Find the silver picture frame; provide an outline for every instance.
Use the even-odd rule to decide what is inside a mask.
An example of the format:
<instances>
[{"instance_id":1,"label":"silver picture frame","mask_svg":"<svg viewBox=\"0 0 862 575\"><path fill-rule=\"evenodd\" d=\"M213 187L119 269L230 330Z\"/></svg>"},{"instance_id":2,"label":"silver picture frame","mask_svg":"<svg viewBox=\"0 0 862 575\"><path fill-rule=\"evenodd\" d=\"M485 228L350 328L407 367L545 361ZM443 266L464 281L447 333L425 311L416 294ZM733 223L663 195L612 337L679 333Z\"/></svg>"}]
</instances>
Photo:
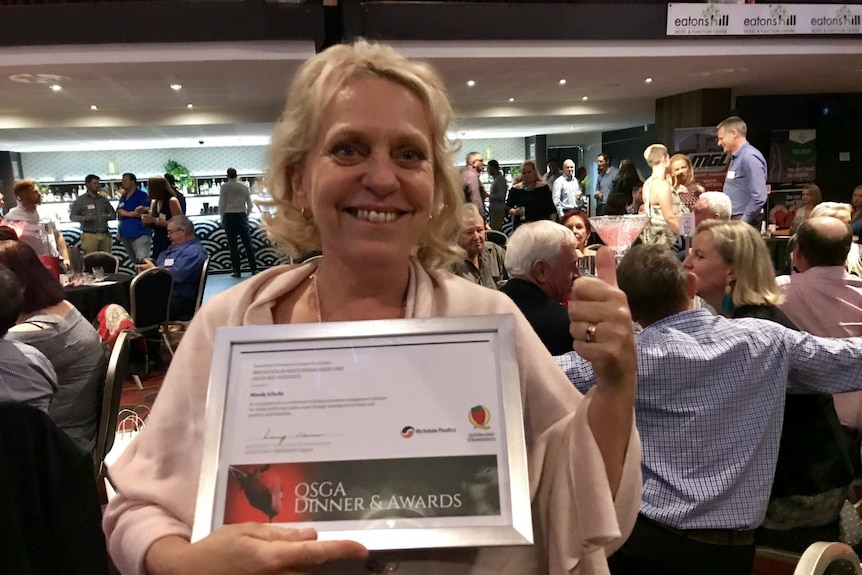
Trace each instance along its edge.
<instances>
[{"instance_id":1,"label":"silver picture frame","mask_svg":"<svg viewBox=\"0 0 862 575\"><path fill-rule=\"evenodd\" d=\"M306 365L334 350L349 350L354 365L374 365L386 373L376 353L406 355L425 367L428 380L422 372L398 381L400 394L402 385L413 385L418 396L444 381L455 390L476 388L488 395L492 389L501 412L493 415L493 427L476 428L475 413L484 418L483 405L452 415L451 421L463 418L464 433L458 423L458 442L465 432L469 442L489 440L495 444L493 472L499 496L497 514L492 506L474 515L438 516L394 516L385 510L381 516L318 521L306 519L273 523L285 527L314 527L320 540L346 539L358 541L371 550L528 545L533 543L531 501L524 431L522 393L516 356L515 321L511 314L448 318L409 319L223 328L216 330L206 408L203 453L191 541L198 541L226 522L229 484L241 468L231 450L238 436L261 420L244 421L240 398L251 394L250 387L255 378L241 377L245 364L262 358L305 358L309 361L289 365ZM419 461L419 468L409 470L414 474L430 469L460 469L460 463L444 453L425 457L417 441L415 457L408 459L389 453L377 458L356 457L362 446L351 441L356 428L350 429L346 423L335 418L325 428L345 443L343 457L316 459L310 464L302 454L266 454L267 466L300 466L300 470L325 468L360 469L369 465L388 469L402 461ZM375 421L397 421L403 411L396 405L381 418L381 407L375 407ZM281 427L278 433L270 432L271 425L262 439L286 441L290 427ZM326 386L327 376L314 374L316 386ZM481 464L480 456L467 455L464 462ZM464 356L474 348L478 351L467 366ZM401 429L403 438L413 434L412 426ZM297 510L301 498L287 494ZM439 361L442 349L453 361ZM465 384L463 372L477 373ZM427 406L417 406L413 411L420 414ZM379 381L375 376L374 385L388 385ZM293 489L299 495L299 482ZM468 418L474 429L467 427Z\"/></svg>"}]
</instances>

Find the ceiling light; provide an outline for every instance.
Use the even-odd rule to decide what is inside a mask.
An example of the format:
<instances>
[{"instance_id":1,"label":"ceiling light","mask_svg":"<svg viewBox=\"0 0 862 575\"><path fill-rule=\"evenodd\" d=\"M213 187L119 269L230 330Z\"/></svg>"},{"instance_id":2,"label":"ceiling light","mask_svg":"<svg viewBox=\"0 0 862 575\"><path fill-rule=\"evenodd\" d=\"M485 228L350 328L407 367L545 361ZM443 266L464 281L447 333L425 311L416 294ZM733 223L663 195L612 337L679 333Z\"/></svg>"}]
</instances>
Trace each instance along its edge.
<instances>
[{"instance_id":1,"label":"ceiling light","mask_svg":"<svg viewBox=\"0 0 862 575\"><path fill-rule=\"evenodd\" d=\"M183 88L181 84L171 84L170 87L173 90L177 91Z\"/></svg>"},{"instance_id":2,"label":"ceiling light","mask_svg":"<svg viewBox=\"0 0 862 575\"><path fill-rule=\"evenodd\" d=\"M588 96L584 96L580 99L582 99L582 101L587 101L589 99Z\"/></svg>"},{"instance_id":3,"label":"ceiling light","mask_svg":"<svg viewBox=\"0 0 862 575\"><path fill-rule=\"evenodd\" d=\"M190 104L187 104L187 108L190 109L192 109L194 107L192 103L188 103Z\"/></svg>"},{"instance_id":4,"label":"ceiling light","mask_svg":"<svg viewBox=\"0 0 862 575\"><path fill-rule=\"evenodd\" d=\"M646 84L647 83L652 83L653 79L654 78L649 77L644 80Z\"/></svg>"},{"instance_id":5,"label":"ceiling light","mask_svg":"<svg viewBox=\"0 0 862 575\"><path fill-rule=\"evenodd\" d=\"M514 102L515 100L515 98L513 97L511 97L507 100L510 102Z\"/></svg>"},{"instance_id":6,"label":"ceiling light","mask_svg":"<svg viewBox=\"0 0 862 575\"><path fill-rule=\"evenodd\" d=\"M50 86L50 88L51 90L57 92L62 90L62 86L58 84L54 84Z\"/></svg>"},{"instance_id":7,"label":"ceiling light","mask_svg":"<svg viewBox=\"0 0 862 575\"><path fill-rule=\"evenodd\" d=\"M91 105L90 108L91 110L96 111L98 110L98 107L95 105Z\"/></svg>"},{"instance_id":8,"label":"ceiling light","mask_svg":"<svg viewBox=\"0 0 862 575\"><path fill-rule=\"evenodd\" d=\"M560 85L565 85L566 83L566 79L560 79L559 82Z\"/></svg>"},{"instance_id":9,"label":"ceiling light","mask_svg":"<svg viewBox=\"0 0 862 575\"><path fill-rule=\"evenodd\" d=\"M475 85L475 81L471 80L470 80L465 83L470 87L473 87Z\"/></svg>"}]
</instances>

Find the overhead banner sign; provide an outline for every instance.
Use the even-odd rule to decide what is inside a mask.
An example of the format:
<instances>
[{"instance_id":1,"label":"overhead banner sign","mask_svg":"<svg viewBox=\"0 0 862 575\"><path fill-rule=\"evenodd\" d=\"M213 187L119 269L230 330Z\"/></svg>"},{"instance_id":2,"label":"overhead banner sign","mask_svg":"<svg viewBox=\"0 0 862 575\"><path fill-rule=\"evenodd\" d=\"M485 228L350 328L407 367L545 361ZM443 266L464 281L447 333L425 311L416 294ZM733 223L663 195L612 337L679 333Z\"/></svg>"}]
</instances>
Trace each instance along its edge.
<instances>
[{"instance_id":1,"label":"overhead banner sign","mask_svg":"<svg viewBox=\"0 0 862 575\"><path fill-rule=\"evenodd\" d=\"M725 36L746 35L844 34L862 34L862 5L836 4L720 4L670 3L668 7L666 35L670 36L703 35Z\"/></svg>"},{"instance_id":2,"label":"overhead banner sign","mask_svg":"<svg viewBox=\"0 0 862 575\"><path fill-rule=\"evenodd\" d=\"M775 130L771 131L770 155L768 164L769 168L769 183L802 183L815 181L816 173L816 130L788 130Z\"/></svg>"}]
</instances>

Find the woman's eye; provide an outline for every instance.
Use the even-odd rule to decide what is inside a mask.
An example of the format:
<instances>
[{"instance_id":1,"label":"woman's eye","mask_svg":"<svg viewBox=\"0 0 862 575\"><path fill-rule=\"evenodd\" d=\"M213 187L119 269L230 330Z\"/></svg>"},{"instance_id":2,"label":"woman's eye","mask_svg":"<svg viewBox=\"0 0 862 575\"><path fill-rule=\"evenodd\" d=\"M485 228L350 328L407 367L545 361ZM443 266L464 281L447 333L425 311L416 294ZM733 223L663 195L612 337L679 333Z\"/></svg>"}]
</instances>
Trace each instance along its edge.
<instances>
[{"instance_id":1,"label":"woman's eye","mask_svg":"<svg viewBox=\"0 0 862 575\"><path fill-rule=\"evenodd\" d=\"M346 143L336 145L331 152L336 156L342 158L352 158L356 156L359 152L356 146L352 144Z\"/></svg>"},{"instance_id":2,"label":"woman's eye","mask_svg":"<svg viewBox=\"0 0 862 575\"><path fill-rule=\"evenodd\" d=\"M401 151L399 155L401 159L410 162L417 162L425 160L425 155L418 150L409 148Z\"/></svg>"}]
</instances>

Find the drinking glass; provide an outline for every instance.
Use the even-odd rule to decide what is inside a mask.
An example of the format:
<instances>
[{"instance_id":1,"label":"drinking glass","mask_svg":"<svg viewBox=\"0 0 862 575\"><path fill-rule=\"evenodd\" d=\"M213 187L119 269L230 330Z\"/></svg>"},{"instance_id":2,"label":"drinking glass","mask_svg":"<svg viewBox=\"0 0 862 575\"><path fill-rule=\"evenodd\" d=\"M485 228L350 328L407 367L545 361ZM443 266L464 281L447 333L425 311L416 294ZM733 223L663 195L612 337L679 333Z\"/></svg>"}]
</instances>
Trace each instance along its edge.
<instances>
[{"instance_id":1,"label":"drinking glass","mask_svg":"<svg viewBox=\"0 0 862 575\"><path fill-rule=\"evenodd\" d=\"M105 271L103 267L99 266L95 266L92 270L93 276L96 281L101 281L105 279Z\"/></svg>"},{"instance_id":2,"label":"drinking glass","mask_svg":"<svg viewBox=\"0 0 862 575\"><path fill-rule=\"evenodd\" d=\"M620 216L602 216L590 218L590 224L605 244L614 251L616 263L618 265L633 243L643 231L649 222L649 215L624 215Z\"/></svg>"}]
</instances>

